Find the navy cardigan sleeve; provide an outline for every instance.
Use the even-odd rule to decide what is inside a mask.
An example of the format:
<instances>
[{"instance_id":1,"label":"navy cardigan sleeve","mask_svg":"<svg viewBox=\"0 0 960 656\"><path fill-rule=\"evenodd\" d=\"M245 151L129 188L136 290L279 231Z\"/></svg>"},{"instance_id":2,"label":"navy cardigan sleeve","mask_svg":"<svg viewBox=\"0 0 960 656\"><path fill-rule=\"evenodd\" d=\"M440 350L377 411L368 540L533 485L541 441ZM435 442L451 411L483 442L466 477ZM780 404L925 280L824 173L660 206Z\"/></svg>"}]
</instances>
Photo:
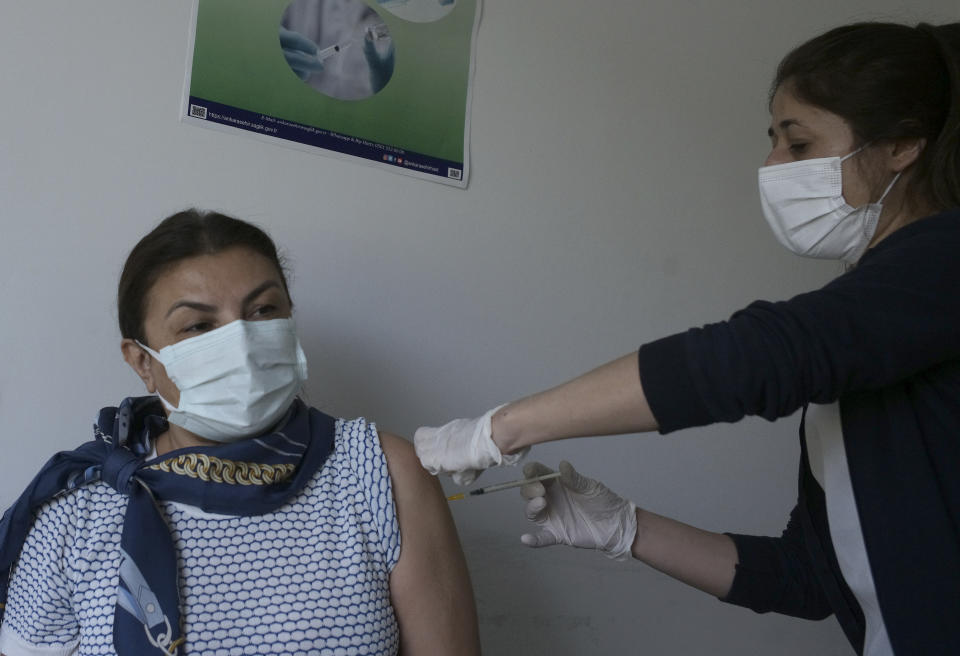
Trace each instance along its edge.
<instances>
[{"instance_id":1,"label":"navy cardigan sleeve","mask_svg":"<svg viewBox=\"0 0 960 656\"><path fill-rule=\"evenodd\" d=\"M734 422L749 414L772 420L789 415L809 402L827 404L844 397L880 396L898 383L960 360L960 211L955 210L917 221L895 232L869 251L855 268L820 289L780 303L755 302L726 321L697 328L644 345L639 352L640 375L645 395L662 433L718 422ZM781 538L734 536L740 562L727 601L762 612L770 610L812 619L831 613L803 544L797 508ZM883 439L867 430L862 439ZM859 449L869 451L871 446L858 444ZM919 437L917 449L927 444Z\"/></svg>"},{"instance_id":2,"label":"navy cardigan sleeve","mask_svg":"<svg viewBox=\"0 0 960 656\"><path fill-rule=\"evenodd\" d=\"M739 558L733 583L727 595L722 601L749 608L759 613L771 611L807 619L824 619L834 612L820 585L805 550L798 512L799 506L792 511L787 527L779 538L729 534L736 546Z\"/></svg>"},{"instance_id":3,"label":"navy cardigan sleeve","mask_svg":"<svg viewBox=\"0 0 960 656\"><path fill-rule=\"evenodd\" d=\"M847 392L881 388L943 362L960 358L960 210L920 220L899 230L868 252L857 267L818 290L781 302L757 301L725 321L686 331L642 346L639 352L640 375L644 391L661 433L717 422L735 422L747 415L758 415L770 420L789 415L808 402L831 403Z\"/></svg>"}]
</instances>

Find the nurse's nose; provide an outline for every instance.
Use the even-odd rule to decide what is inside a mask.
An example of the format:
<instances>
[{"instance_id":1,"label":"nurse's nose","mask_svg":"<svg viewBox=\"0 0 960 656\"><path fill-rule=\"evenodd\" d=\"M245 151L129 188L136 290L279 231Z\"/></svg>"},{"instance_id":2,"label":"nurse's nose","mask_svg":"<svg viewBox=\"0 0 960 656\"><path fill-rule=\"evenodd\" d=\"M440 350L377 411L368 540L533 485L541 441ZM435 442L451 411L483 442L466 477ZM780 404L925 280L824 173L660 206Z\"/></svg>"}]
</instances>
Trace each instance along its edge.
<instances>
[{"instance_id":1,"label":"nurse's nose","mask_svg":"<svg viewBox=\"0 0 960 656\"><path fill-rule=\"evenodd\" d=\"M790 160L788 151L784 148L773 147L764 161L764 166L770 166L785 163Z\"/></svg>"}]
</instances>

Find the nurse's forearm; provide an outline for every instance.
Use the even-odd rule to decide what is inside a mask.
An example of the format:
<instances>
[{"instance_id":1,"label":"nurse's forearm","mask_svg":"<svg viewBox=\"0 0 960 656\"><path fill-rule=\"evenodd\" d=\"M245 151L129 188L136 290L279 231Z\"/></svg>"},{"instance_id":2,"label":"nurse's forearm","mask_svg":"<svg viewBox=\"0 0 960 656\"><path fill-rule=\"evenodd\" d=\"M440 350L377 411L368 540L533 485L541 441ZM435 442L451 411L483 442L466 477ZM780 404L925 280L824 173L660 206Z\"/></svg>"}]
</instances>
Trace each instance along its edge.
<instances>
[{"instance_id":1,"label":"nurse's forearm","mask_svg":"<svg viewBox=\"0 0 960 656\"><path fill-rule=\"evenodd\" d=\"M729 536L700 529L638 508L637 513L638 530L632 548L633 557L670 576L721 599L728 595L734 578L738 555L735 544Z\"/></svg>"},{"instance_id":2,"label":"nurse's forearm","mask_svg":"<svg viewBox=\"0 0 960 656\"><path fill-rule=\"evenodd\" d=\"M620 434L655 430L657 425L645 397L640 380L637 352L633 352L556 387L509 404L500 409L493 417L491 422L493 439L502 452L510 453L524 447L544 442L575 437Z\"/></svg>"}]
</instances>

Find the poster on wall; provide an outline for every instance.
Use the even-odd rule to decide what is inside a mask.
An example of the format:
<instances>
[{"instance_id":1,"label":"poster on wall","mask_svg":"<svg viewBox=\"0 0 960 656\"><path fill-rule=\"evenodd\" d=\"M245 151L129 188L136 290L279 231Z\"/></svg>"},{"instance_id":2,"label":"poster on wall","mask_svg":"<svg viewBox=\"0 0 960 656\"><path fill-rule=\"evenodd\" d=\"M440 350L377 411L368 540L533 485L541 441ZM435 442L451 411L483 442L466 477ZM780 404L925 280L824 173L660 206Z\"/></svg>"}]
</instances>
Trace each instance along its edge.
<instances>
[{"instance_id":1,"label":"poster on wall","mask_svg":"<svg viewBox=\"0 0 960 656\"><path fill-rule=\"evenodd\" d=\"M284 145L368 163L413 176L463 188L468 186L470 99L481 0L195 0L181 118L188 123L254 135Z\"/></svg>"}]
</instances>

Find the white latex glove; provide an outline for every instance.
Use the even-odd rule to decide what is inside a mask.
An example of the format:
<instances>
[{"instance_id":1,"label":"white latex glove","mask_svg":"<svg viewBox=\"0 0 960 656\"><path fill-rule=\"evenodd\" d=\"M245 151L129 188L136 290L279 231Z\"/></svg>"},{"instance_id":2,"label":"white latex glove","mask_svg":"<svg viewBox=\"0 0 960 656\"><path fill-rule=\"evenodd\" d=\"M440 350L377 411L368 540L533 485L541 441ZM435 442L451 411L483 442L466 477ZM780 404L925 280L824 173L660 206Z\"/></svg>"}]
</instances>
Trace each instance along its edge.
<instances>
[{"instance_id":1,"label":"white latex glove","mask_svg":"<svg viewBox=\"0 0 960 656\"><path fill-rule=\"evenodd\" d=\"M561 476L557 479L529 484L521 487L521 494L526 500L526 517L539 527L536 532L524 534L520 540L531 548L562 544L582 548L599 550L607 556L617 560L625 560L631 557L631 548L637 532L636 504L620 497L598 481L579 474L569 462L562 461L559 466ZM553 470L538 462L529 462L524 468L524 477L529 478L551 473Z\"/></svg>"},{"instance_id":2,"label":"white latex glove","mask_svg":"<svg viewBox=\"0 0 960 656\"><path fill-rule=\"evenodd\" d=\"M432 474L444 473L450 474L456 483L463 486L472 484L482 471L496 465L515 465L529 450L529 447L510 455L502 454L491 437L491 418L503 405L493 408L477 419L457 419L439 427L421 427L415 432L414 439L415 450L424 468Z\"/></svg>"}]
</instances>

